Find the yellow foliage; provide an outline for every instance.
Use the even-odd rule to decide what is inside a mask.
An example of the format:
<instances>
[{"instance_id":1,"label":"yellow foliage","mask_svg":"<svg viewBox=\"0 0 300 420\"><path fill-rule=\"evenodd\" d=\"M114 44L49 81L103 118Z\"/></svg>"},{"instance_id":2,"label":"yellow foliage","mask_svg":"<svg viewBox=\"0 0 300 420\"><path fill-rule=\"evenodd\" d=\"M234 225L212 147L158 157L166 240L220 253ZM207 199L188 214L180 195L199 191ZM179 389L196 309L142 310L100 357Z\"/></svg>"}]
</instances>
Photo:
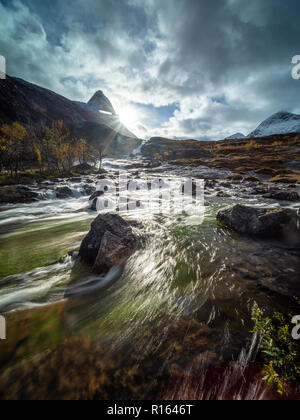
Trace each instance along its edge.
<instances>
[{"instance_id":1,"label":"yellow foliage","mask_svg":"<svg viewBox=\"0 0 300 420\"><path fill-rule=\"evenodd\" d=\"M245 148L248 150L254 149L258 149L260 146L256 143L253 141L250 142L245 145Z\"/></svg>"},{"instance_id":2,"label":"yellow foliage","mask_svg":"<svg viewBox=\"0 0 300 420\"><path fill-rule=\"evenodd\" d=\"M17 174L22 153L24 152L25 141L27 134L26 129L19 123L15 122L15 123L9 125L7 124L1 127L0 132L1 132L0 141L0 150L3 154L2 161L3 159L4 165L11 171L11 175L14 170Z\"/></svg>"}]
</instances>

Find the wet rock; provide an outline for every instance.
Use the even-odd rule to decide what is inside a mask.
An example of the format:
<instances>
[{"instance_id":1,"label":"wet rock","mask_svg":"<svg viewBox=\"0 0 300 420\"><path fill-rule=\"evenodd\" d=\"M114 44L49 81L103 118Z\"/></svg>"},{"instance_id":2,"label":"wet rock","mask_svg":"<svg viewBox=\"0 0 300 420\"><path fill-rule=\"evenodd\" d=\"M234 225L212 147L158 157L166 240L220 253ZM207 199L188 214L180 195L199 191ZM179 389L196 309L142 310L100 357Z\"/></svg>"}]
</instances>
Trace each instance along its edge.
<instances>
[{"instance_id":1,"label":"wet rock","mask_svg":"<svg viewBox=\"0 0 300 420\"><path fill-rule=\"evenodd\" d=\"M256 177L254 176L249 176L244 180L251 182L256 182L254 183L258 182L257 183L261 181Z\"/></svg>"},{"instance_id":2,"label":"wet rock","mask_svg":"<svg viewBox=\"0 0 300 420\"><path fill-rule=\"evenodd\" d=\"M223 188L231 188L231 183L227 182L222 182L218 184L220 185L219 186Z\"/></svg>"},{"instance_id":3,"label":"wet rock","mask_svg":"<svg viewBox=\"0 0 300 420\"><path fill-rule=\"evenodd\" d=\"M79 177L74 177L70 179L70 182L73 183L81 183L82 181L83 180Z\"/></svg>"},{"instance_id":4,"label":"wet rock","mask_svg":"<svg viewBox=\"0 0 300 420\"><path fill-rule=\"evenodd\" d=\"M101 273L116 265L122 265L129 256L134 252L136 245L136 238L129 224L117 214L109 213L110 214L99 215L92 224L90 231L83 241L80 248L79 255L84 262L93 267L93 271L97 273Z\"/></svg>"},{"instance_id":5,"label":"wet rock","mask_svg":"<svg viewBox=\"0 0 300 420\"><path fill-rule=\"evenodd\" d=\"M0 204L4 204L8 203L13 204L23 203L25 204L34 202L39 200L43 198L41 195L31 190L27 187L19 186L15 187L3 188L0 189Z\"/></svg>"},{"instance_id":6,"label":"wet rock","mask_svg":"<svg viewBox=\"0 0 300 420\"><path fill-rule=\"evenodd\" d=\"M97 211L97 208L98 198L97 198L93 199L93 200L89 208L89 209L93 211Z\"/></svg>"},{"instance_id":7,"label":"wet rock","mask_svg":"<svg viewBox=\"0 0 300 420\"><path fill-rule=\"evenodd\" d=\"M104 169L103 168L99 170L98 173L98 179L102 179L101 176L106 175L108 172Z\"/></svg>"},{"instance_id":8,"label":"wet rock","mask_svg":"<svg viewBox=\"0 0 300 420\"><path fill-rule=\"evenodd\" d=\"M73 170L78 173L85 172L93 170L93 167L87 163L83 163L73 167L72 170Z\"/></svg>"},{"instance_id":9,"label":"wet rock","mask_svg":"<svg viewBox=\"0 0 300 420\"><path fill-rule=\"evenodd\" d=\"M298 202L300 202L300 197L298 193L294 191L278 191L276 192L270 192L263 196L266 198L268 198L281 201Z\"/></svg>"},{"instance_id":10,"label":"wet rock","mask_svg":"<svg viewBox=\"0 0 300 420\"><path fill-rule=\"evenodd\" d=\"M249 193L249 194L254 195L262 195L267 194L269 190L268 189L267 187L255 187L257 188L253 188Z\"/></svg>"},{"instance_id":11,"label":"wet rock","mask_svg":"<svg viewBox=\"0 0 300 420\"><path fill-rule=\"evenodd\" d=\"M236 205L220 211L217 215L217 220L232 229L240 233L253 235L274 237L283 235L295 235L299 236L299 229L298 225L299 221L299 216L296 211L287 209L266 209L256 208L240 205Z\"/></svg>"},{"instance_id":12,"label":"wet rock","mask_svg":"<svg viewBox=\"0 0 300 420\"><path fill-rule=\"evenodd\" d=\"M115 266L119 266L123 265L126 261L132 254L134 250L134 246L128 246L128 244L124 243L123 239L107 231L104 235L102 240L98 254L93 267L93 272L100 274L107 271L111 268Z\"/></svg>"},{"instance_id":13,"label":"wet rock","mask_svg":"<svg viewBox=\"0 0 300 420\"><path fill-rule=\"evenodd\" d=\"M212 180L205 180L205 189L213 189L215 187L216 183L216 181Z\"/></svg>"},{"instance_id":14,"label":"wet rock","mask_svg":"<svg viewBox=\"0 0 300 420\"><path fill-rule=\"evenodd\" d=\"M96 198L100 197L104 195L104 191L96 191L90 196L89 201L92 201Z\"/></svg>"},{"instance_id":15,"label":"wet rock","mask_svg":"<svg viewBox=\"0 0 300 420\"><path fill-rule=\"evenodd\" d=\"M63 199L70 198L74 196L73 191L68 187L58 187L60 188L56 188L55 193L56 191L56 197L59 199Z\"/></svg>"},{"instance_id":16,"label":"wet rock","mask_svg":"<svg viewBox=\"0 0 300 420\"><path fill-rule=\"evenodd\" d=\"M90 185L86 184L87 185L84 185L82 190L82 194L88 196L89 194L89 196L95 193L96 192L96 188Z\"/></svg>"},{"instance_id":17,"label":"wet rock","mask_svg":"<svg viewBox=\"0 0 300 420\"><path fill-rule=\"evenodd\" d=\"M231 195L225 192L221 191L219 191L216 195L217 197L222 198L230 198L231 196Z\"/></svg>"}]
</instances>

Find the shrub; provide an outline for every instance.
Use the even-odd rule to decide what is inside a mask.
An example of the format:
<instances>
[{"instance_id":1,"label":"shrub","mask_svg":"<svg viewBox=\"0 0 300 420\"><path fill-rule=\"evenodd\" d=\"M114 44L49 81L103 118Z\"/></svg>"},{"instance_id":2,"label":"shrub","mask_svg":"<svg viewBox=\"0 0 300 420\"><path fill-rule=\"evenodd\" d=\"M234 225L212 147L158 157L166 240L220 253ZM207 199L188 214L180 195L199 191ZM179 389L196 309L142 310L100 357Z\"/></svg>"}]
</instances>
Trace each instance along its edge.
<instances>
[{"instance_id":1,"label":"shrub","mask_svg":"<svg viewBox=\"0 0 300 420\"><path fill-rule=\"evenodd\" d=\"M270 386L274 385L277 386L277 390L280 395L286 394L289 384L296 387L300 385L300 345L297 341L293 340L289 323L283 314L275 312L272 318L263 316L262 311L258 308L254 308L252 318L255 323L255 326L252 332L260 335L262 339L261 350L266 361L263 373L264 379Z\"/></svg>"},{"instance_id":2,"label":"shrub","mask_svg":"<svg viewBox=\"0 0 300 420\"><path fill-rule=\"evenodd\" d=\"M250 142L245 145L246 150L258 149L261 146L253 141Z\"/></svg>"}]
</instances>

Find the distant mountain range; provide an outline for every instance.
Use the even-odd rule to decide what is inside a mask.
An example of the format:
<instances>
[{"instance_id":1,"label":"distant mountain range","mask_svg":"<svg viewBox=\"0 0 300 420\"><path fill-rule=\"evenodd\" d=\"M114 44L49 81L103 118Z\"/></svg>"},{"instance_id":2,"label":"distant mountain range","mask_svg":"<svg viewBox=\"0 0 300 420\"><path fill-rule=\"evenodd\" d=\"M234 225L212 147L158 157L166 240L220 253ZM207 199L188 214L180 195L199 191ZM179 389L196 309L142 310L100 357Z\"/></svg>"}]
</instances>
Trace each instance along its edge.
<instances>
[{"instance_id":1,"label":"distant mountain range","mask_svg":"<svg viewBox=\"0 0 300 420\"><path fill-rule=\"evenodd\" d=\"M17 78L7 76L5 80L0 80L0 125L17 121L29 129L35 130L51 124L59 120L63 120L65 125L69 127L75 136L86 139L92 143L105 149L108 157L120 157L130 154L140 146L142 142L121 123L110 101L101 90L97 91L87 103L72 101L49 90ZM280 112L273 115L264 121L251 133L247 137L263 137L277 134L300 133L300 116L286 112ZM225 139L227 140L244 139L245 137L242 133L237 133Z\"/></svg>"},{"instance_id":2,"label":"distant mountain range","mask_svg":"<svg viewBox=\"0 0 300 420\"><path fill-rule=\"evenodd\" d=\"M300 115L298 115L283 111L282 111L275 114L268 118L264 121L252 132L246 137L251 138L264 137L277 134L283 134L300 133ZM241 139L245 137L242 133L238 133L226 138L225 140Z\"/></svg>"},{"instance_id":3,"label":"distant mountain range","mask_svg":"<svg viewBox=\"0 0 300 420\"><path fill-rule=\"evenodd\" d=\"M226 138L225 140L232 140L245 138L245 135L241 133L237 133L233 135Z\"/></svg>"},{"instance_id":4,"label":"distant mountain range","mask_svg":"<svg viewBox=\"0 0 300 420\"><path fill-rule=\"evenodd\" d=\"M49 90L30 83L20 79L7 76L6 80L0 80L0 125L14 122L18 122L27 128L35 130L50 125L58 120L62 120L66 126L70 128L73 134L81 138L85 138L95 145L100 145L104 148L105 146L108 156L117 157L130 153L140 145L142 142L121 123L111 103L101 90L97 91L88 103L77 102L68 99Z\"/></svg>"}]
</instances>

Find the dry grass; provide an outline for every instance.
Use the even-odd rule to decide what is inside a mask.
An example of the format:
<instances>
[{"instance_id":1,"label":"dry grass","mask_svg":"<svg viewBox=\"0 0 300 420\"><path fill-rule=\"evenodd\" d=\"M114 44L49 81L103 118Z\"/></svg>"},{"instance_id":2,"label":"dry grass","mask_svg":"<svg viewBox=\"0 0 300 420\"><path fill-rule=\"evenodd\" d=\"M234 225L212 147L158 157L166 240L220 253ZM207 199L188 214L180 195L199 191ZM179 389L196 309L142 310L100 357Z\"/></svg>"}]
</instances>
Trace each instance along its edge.
<instances>
[{"instance_id":1,"label":"dry grass","mask_svg":"<svg viewBox=\"0 0 300 420\"><path fill-rule=\"evenodd\" d=\"M235 173L244 174L251 171L255 171L257 175L265 175L273 178L287 180L298 180L299 176L295 170L285 168L285 164L290 161L299 159L295 150L300 147L300 137L297 133L290 135L276 135L262 138L244 139L215 142L179 141L175 141L163 139L156 141L149 147L149 157L156 155L162 161L171 161L174 165L191 166L193 167L205 165L211 167L228 169ZM203 160L204 157L209 159Z\"/></svg>"},{"instance_id":2,"label":"dry grass","mask_svg":"<svg viewBox=\"0 0 300 420\"><path fill-rule=\"evenodd\" d=\"M279 174L270 179L269 181L275 183L285 183L289 184L296 183L300 184L300 172L292 172L294 173L283 174Z\"/></svg>"}]
</instances>

